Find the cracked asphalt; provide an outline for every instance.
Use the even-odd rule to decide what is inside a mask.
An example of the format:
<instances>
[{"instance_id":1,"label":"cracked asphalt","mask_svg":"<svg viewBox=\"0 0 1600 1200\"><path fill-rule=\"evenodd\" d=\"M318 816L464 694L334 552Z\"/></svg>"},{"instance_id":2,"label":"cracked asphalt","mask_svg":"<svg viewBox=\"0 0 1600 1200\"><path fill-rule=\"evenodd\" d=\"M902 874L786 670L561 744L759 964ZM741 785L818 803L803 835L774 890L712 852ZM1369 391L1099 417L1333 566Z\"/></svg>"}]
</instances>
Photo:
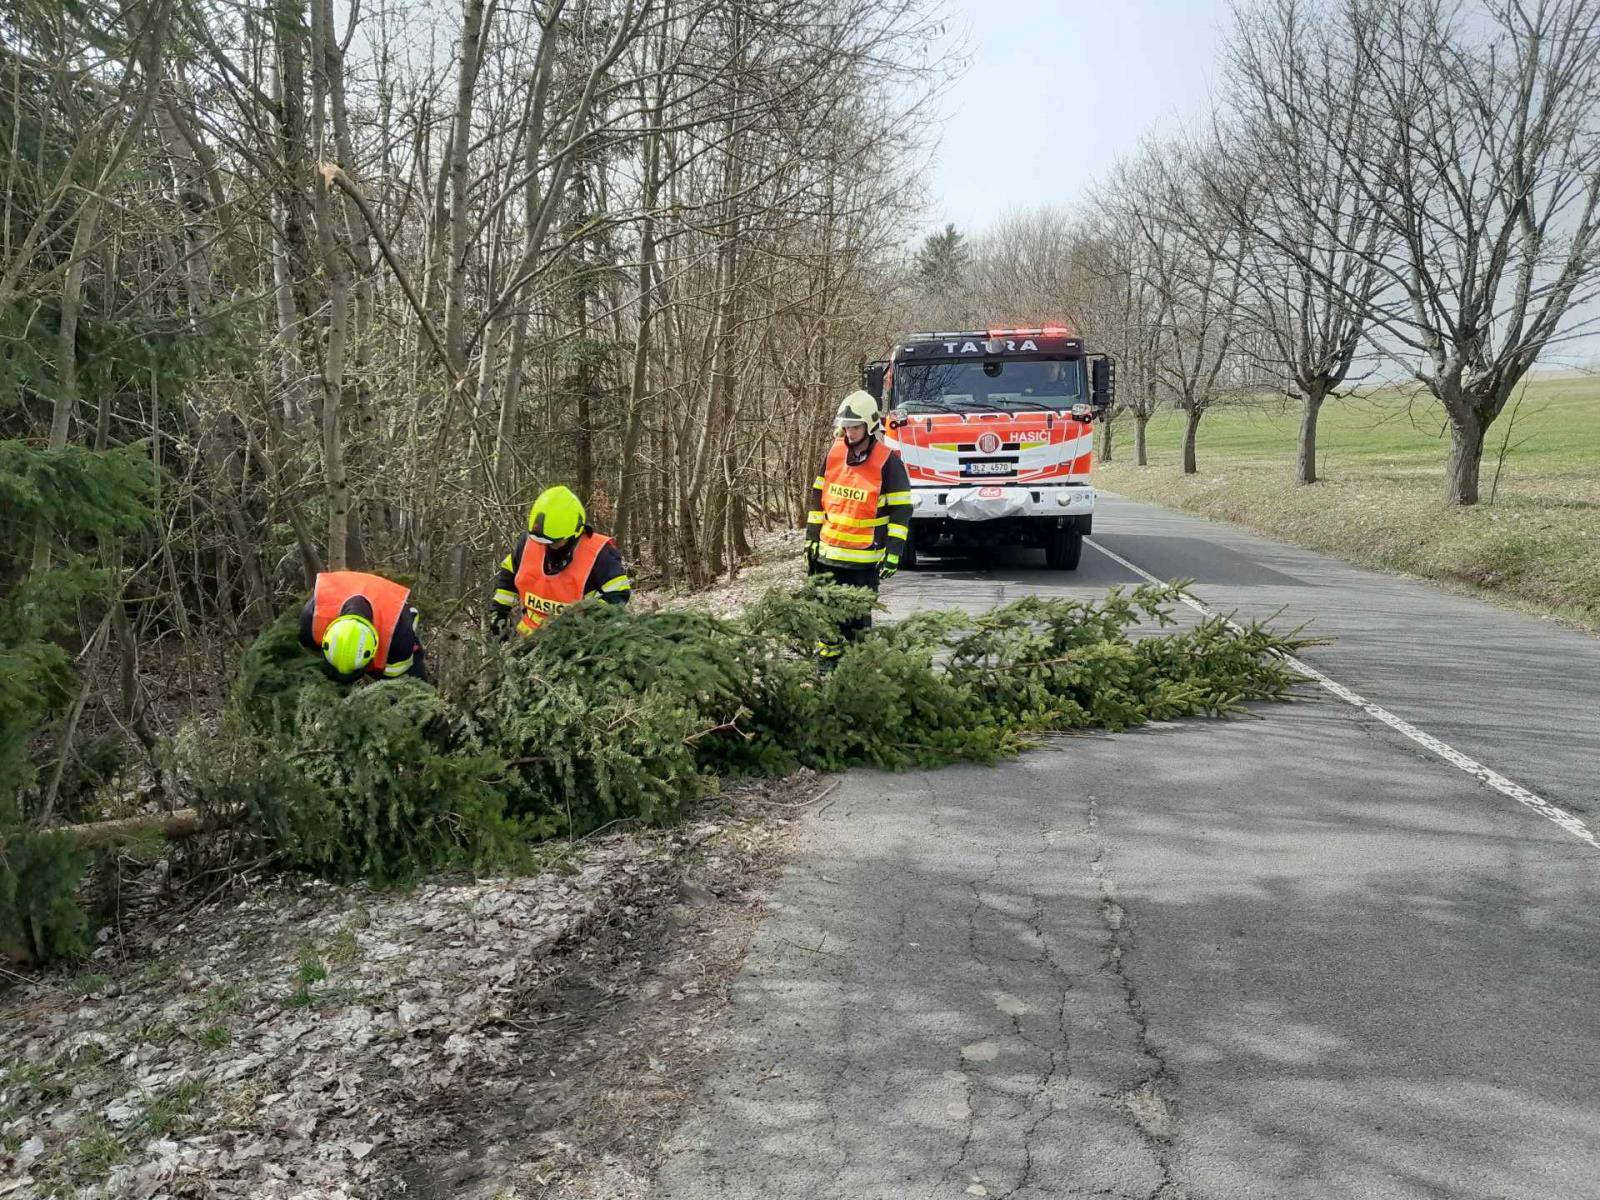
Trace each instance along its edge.
<instances>
[{"instance_id":1,"label":"cracked asphalt","mask_svg":"<svg viewBox=\"0 0 1600 1200\"><path fill-rule=\"evenodd\" d=\"M811 842L787 870L734 987L720 1056L656 1181L660 1200L1017 1197L1213 1200L1394 1197L1600 1200L1600 854L1342 701L1311 691L1297 704L1260 707L1258 720L1194 721L1057 741L1010 764L898 775L855 771L810 822ZM1305 654L1314 666L1594 825L1600 802L1600 641L1537 620L1150 506L1108 499L1097 517L1097 541L1159 577L1192 576L1202 600L1247 618L1275 613L1334 640ZM987 606L1030 591L1094 592L1135 577L1090 548L1076 574L1046 572L1027 555L980 567L939 567L894 580L886 594L894 611L937 605Z\"/></svg>"}]
</instances>

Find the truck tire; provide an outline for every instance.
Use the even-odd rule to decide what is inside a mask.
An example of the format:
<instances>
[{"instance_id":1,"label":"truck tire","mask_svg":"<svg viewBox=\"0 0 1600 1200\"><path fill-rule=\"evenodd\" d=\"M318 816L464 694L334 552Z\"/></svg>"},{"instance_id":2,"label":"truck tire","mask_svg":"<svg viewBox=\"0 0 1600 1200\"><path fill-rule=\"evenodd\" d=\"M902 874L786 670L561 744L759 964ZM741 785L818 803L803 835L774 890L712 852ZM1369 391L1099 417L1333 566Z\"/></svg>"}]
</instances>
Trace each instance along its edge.
<instances>
[{"instance_id":1,"label":"truck tire","mask_svg":"<svg viewBox=\"0 0 1600 1200\"><path fill-rule=\"evenodd\" d=\"M1046 563L1049 568L1055 570L1076 570L1080 562L1083 546L1083 535L1075 526L1064 525L1054 530L1046 546Z\"/></svg>"}]
</instances>

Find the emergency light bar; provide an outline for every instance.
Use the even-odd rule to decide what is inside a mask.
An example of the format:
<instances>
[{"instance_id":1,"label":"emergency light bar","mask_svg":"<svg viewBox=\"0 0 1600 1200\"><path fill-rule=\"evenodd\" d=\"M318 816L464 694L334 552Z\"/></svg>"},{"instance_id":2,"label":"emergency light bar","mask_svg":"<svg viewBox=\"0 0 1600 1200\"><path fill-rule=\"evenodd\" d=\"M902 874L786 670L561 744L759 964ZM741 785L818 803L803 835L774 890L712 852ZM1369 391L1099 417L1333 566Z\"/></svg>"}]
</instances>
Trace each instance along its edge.
<instances>
[{"instance_id":1,"label":"emergency light bar","mask_svg":"<svg viewBox=\"0 0 1600 1200\"><path fill-rule=\"evenodd\" d=\"M983 330L914 332L904 335L901 340L905 342L954 339L971 340L983 340L993 338L1040 337L1055 338L1072 338L1076 336L1069 326L1053 326L1020 328L1000 328Z\"/></svg>"},{"instance_id":2,"label":"emergency light bar","mask_svg":"<svg viewBox=\"0 0 1600 1200\"><path fill-rule=\"evenodd\" d=\"M1073 337L1074 335L1070 328L1063 326L1046 326L1048 327L991 329L987 331L987 336L993 338L1040 337Z\"/></svg>"}]
</instances>

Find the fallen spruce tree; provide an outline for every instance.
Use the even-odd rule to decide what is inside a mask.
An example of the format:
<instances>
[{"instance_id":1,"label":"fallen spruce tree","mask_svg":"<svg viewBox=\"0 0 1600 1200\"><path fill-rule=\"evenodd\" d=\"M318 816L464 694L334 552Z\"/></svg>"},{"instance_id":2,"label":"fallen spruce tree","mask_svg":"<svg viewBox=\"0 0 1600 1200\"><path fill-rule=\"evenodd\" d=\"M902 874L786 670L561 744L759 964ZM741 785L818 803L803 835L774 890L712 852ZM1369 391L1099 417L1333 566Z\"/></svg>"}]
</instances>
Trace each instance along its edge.
<instances>
[{"instance_id":1,"label":"fallen spruce tree","mask_svg":"<svg viewBox=\"0 0 1600 1200\"><path fill-rule=\"evenodd\" d=\"M267 630L246 653L228 710L217 728L178 739L168 775L179 799L231 854L337 879L401 884L438 868L515 869L531 841L584 833L619 820L668 822L728 777L865 766L895 769L1012 756L1043 732L1092 728L1115 730L1154 720L1233 713L1246 701L1283 698L1299 678L1280 657L1301 644L1259 625L1241 628L1213 618L1187 629L1135 636L1137 626L1171 626L1178 586L1116 590L1096 602L1028 597L976 617L957 612L921 613L876 631L849 648L832 674L818 677L810 648L843 617L872 607L871 593L813 582L794 594L771 593L731 620L690 611L645 612L597 604L579 606L524 643L471 642L466 662L436 689L406 679L347 690L328 682L288 622ZM62 919L60 888L52 892L53 919Z\"/></svg>"}]
</instances>

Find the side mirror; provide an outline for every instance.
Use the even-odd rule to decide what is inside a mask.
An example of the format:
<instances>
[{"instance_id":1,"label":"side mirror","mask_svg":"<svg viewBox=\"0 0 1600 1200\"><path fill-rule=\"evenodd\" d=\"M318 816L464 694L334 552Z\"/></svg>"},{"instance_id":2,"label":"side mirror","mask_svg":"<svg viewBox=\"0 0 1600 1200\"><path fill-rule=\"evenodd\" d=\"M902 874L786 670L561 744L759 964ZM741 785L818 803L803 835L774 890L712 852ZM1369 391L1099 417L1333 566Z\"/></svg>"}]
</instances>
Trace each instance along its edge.
<instances>
[{"instance_id":1,"label":"side mirror","mask_svg":"<svg viewBox=\"0 0 1600 1200\"><path fill-rule=\"evenodd\" d=\"M881 403L883 399L884 383L888 365L886 361L862 362L860 371L861 387Z\"/></svg>"},{"instance_id":2,"label":"side mirror","mask_svg":"<svg viewBox=\"0 0 1600 1200\"><path fill-rule=\"evenodd\" d=\"M1091 372L1091 406L1098 413L1102 413L1111 408L1115 400L1115 362L1109 355L1102 355L1092 359Z\"/></svg>"}]
</instances>

